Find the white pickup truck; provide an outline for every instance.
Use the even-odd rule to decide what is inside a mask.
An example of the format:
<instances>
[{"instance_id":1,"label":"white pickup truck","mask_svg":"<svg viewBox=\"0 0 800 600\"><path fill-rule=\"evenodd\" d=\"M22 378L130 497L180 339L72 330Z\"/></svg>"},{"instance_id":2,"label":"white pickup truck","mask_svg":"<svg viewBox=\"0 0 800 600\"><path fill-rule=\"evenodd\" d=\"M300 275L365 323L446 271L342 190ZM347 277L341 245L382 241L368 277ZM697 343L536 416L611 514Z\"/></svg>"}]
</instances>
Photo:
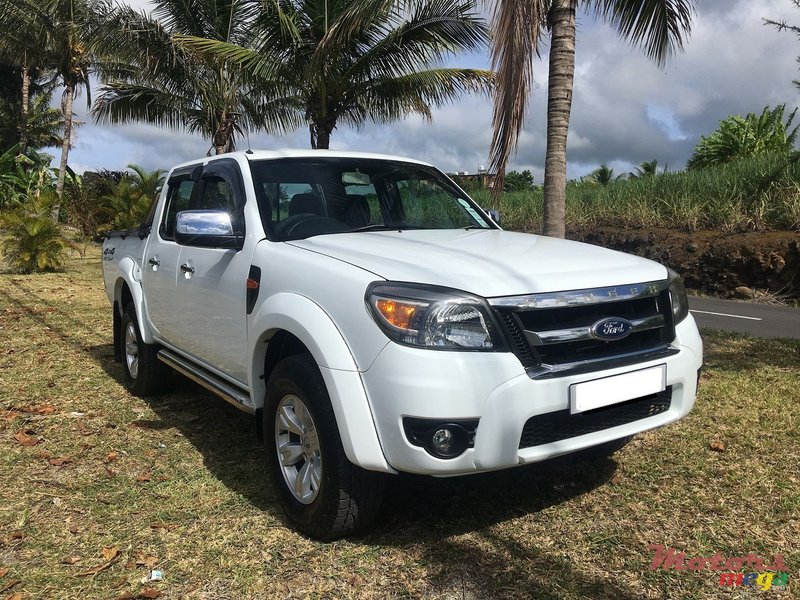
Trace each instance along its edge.
<instances>
[{"instance_id":1,"label":"white pickup truck","mask_svg":"<svg viewBox=\"0 0 800 600\"><path fill-rule=\"evenodd\" d=\"M405 158L329 151L248 151L203 159L175 167L140 229L109 234L103 249L104 284L113 308L114 347L130 392L143 396L164 392L175 369L255 417L277 494L288 518L303 532L320 540L339 537L368 524L378 509L385 475L406 472L444 477L509 468L596 446L611 451L637 433L675 421L692 410L703 350L680 277L653 261L580 243L505 231L461 189L433 166Z\"/></svg>"}]
</instances>

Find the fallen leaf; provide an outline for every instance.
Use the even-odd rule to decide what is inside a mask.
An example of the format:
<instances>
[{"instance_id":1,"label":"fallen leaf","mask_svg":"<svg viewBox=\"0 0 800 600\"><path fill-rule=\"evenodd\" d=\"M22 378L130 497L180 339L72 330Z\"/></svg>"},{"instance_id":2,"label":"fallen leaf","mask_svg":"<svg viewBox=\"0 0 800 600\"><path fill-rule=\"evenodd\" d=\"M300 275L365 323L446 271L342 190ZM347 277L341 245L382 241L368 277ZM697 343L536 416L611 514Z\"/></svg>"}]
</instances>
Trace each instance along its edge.
<instances>
[{"instance_id":1,"label":"fallen leaf","mask_svg":"<svg viewBox=\"0 0 800 600\"><path fill-rule=\"evenodd\" d=\"M118 453L114 451L111 452L106 455L106 462L110 463L116 461L118 457Z\"/></svg>"},{"instance_id":2,"label":"fallen leaf","mask_svg":"<svg viewBox=\"0 0 800 600\"><path fill-rule=\"evenodd\" d=\"M77 525L73 525L69 527L69 532L72 534L76 534L79 532L79 528Z\"/></svg>"},{"instance_id":3,"label":"fallen leaf","mask_svg":"<svg viewBox=\"0 0 800 600\"><path fill-rule=\"evenodd\" d=\"M177 528L179 526L176 524L155 522L157 523L151 523L150 527L153 529L164 529L169 531Z\"/></svg>"},{"instance_id":4,"label":"fallen leaf","mask_svg":"<svg viewBox=\"0 0 800 600\"><path fill-rule=\"evenodd\" d=\"M77 563L82 559L78 556L72 555L73 556L68 556L63 558L62 560L62 564L73 565Z\"/></svg>"},{"instance_id":5,"label":"fallen leaf","mask_svg":"<svg viewBox=\"0 0 800 600\"><path fill-rule=\"evenodd\" d=\"M91 576L109 568L113 564L117 561L122 552L117 547L108 547L102 549L101 553L106 562L76 574L77 577Z\"/></svg>"},{"instance_id":6,"label":"fallen leaf","mask_svg":"<svg viewBox=\"0 0 800 600\"><path fill-rule=\"evenodd\" d=\"M52 414L56 412L56 408L52 405L46 404L47 405L42 405L35 408L31 411L43 415L48 415ZM51 386L48 383L49 387L53 387L54 387L55 383Z\"/></svg>"},{"instance_id":7,"label":"fallen leaf","mask_svg":"<svg viewBox=\"0 0 800 600\"><path fill-rule=\"evenodd\" d=\"M710 448L711 450L717 452L724 452L726 447L724 443L720 440L717 439L712 442L711 441Z\"/></svg>"},{"instance_id":8,"label":"fallen leaf","mask_svg":"<svg viewBox=\"0 0 800 600\"><path fill-rule=\"evenodd\" d=\"M619 485L622 481L622 476L618 474L616 474L612 477L611 481L611 485Z\"/></svg>"},{"instance_id":9,"label":"fallen leaf","mask_svg":"<svg viewBox=\"0 0 800 600\"><path fill-rule=\"evenodd\" d=\"M152 588L143 588L139 593L139 598L147 599L149 600L159 598L162 594L162 592L156 589Z\"/></svg>"},{"instance_id":10,"label":"fallen leaf","mask_svg":"<svg viewBox=\"0 0 800 600\"><path fill-rule=\"evenodd\" d=\"M18 579L12 579L0 588L0 593L3 593L9 590L18 584L22 581Z\"/></svg>"},{"instance_id":11,"label":"fallen leaf","mask_svg":"<svg viewBox=\"0 0 800 600\"><path fill-rule=\"evenodd\" d=\"M24 595L20 592L16 592L5 598L7 599L4 600L24 600Z\"/></svg>"},{"instance_id":12,"label":"fallen leaf","mask_svg":"<svg viewBox=\"0 0 800 600\"><path fill-rule=\"evenodd\" d=\"M135 566L138 567L144 567L144 566L152 568L157 564L158 560L157 556L150 555L143 553L141 553L136 556L135 561Z\"/></svg>"},{"instance_id":13,"label":"fallen leaf","mask_svg":"<svg viewBox=\"0 0 800 600\"><path fill-rule=\"evenodd\" d=\"M107 561L113 560L119 556L121 552L117 547L104 547L101 552L103 558Z\"/></svg>"},{"instance_id":14,"label":"fallen leaf","mask_svg":"<svg viewBox=\"0 0 800 600\"><path fill-rule=\"evenodd\" d=\"M116 477L117 474L118 473L113 470L107 467L105 467L105 471L108 478L112 478Z\"/></svg>"},{"instance_id":15,"label":"fallen leaf","mask_svg":"<svg viewBox=\"0 0 800 600\"><path fill-rule=\"evenodd\" d=\"M17 530L10 533L9 538L11 540L21 540L24 538L24 534L21 530Z\"/></svg>"},{"instance_id":16,"label":"fallen leaf","mask_svg":"<svg viewBox=\"0 0 800 600\"><path fill-rule=\"evenodd\" d=\"M8 411L3 411L2 418L7 421L11 421L17 418L22 416L22 413L11 410L6 410Z\"/></svg>"},{"instance_id":17,"label":"fallen leaf","mask_svg":"<svg viewBox=\"0 0 800 600\"><path fill-rule=\"evenodd\" d=\"M130 592L126 592L116 598L116 600L136 600L137 596Z\"/></svg>"},{"instance_id":18,"label":"fallen leaf","mask_svg":"<svg viewBox=\"0 0 800 600\"><path fill-rule=\"evenodd\" d=\"M51 458L48 463L53 466L61 466L72 463L72 458L65 456L61 456L63 457Z\"/></svg>"},{"instance_id":19,"label":"fallen leaf","mask_svg":"<svg viewBox=\"0 0 800 600\"><path fill-rule=\"evenodd\" d=\"M136 477L136 481L139 482L150 482L152 478L152 477L151 473L147 472L145 472Z\"/></svg>"},{"instance_id":20,"label":"fallen leaf","mask_svg":"<svg viewBox=\"0 0 800 600\"><path fill-rule=\"evenodd\" d=\"M77 421L77 428L80 433L85 436L87 436L93 434L93 431L88 428L83 420L82 419Z\"/></svg>"},{"instance_id":21,"label":"fallen leaf","mask_svg":"<svg viewBox=\"0 0 800 600\"><path fill-rule=\"evenodd\" d=\"M37 437L29 435L29 433L25 430L21 430L14 435L18 443L23 446L28 446L28 447L37 445L41 441Z\"/></svg>"},{"instance_id":22,"label":"fallen leaf","mask_svg":"<svg viewBox=\"0 0 800 600\"><path fill-rule=\"evenodd\" d=\"M5 568L0 568L0 578L3 578L9 571L9 569Z\"/></svg>"}]
</instances>

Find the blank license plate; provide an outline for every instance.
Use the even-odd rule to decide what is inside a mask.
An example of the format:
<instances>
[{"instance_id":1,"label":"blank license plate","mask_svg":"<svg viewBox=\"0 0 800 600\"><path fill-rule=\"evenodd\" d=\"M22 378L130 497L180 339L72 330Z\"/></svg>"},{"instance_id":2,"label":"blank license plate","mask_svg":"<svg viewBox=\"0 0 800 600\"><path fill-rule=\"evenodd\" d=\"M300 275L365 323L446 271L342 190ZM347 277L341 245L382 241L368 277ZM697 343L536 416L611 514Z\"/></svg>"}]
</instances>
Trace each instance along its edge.
<instances>
[{"instance_id":1,"label":"blank license plate","mask_svg":"<svg viewBox=\"0 0 800 600\"><path fill-rule=\"evenodd\" d=\"M574 384L569 387L570 413L576 413L590 410L661 392L666 388L666 364L595 380Z\"/></svg>"}]
</instances>

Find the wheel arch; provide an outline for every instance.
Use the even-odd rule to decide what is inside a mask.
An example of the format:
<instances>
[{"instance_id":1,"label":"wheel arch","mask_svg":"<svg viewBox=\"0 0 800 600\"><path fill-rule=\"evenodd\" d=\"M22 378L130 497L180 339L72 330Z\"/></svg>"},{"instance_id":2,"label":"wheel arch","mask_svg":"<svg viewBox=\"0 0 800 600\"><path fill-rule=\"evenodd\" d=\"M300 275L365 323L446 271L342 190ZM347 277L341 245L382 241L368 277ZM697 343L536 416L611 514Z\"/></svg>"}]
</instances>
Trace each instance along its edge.
<instances>
[{"instance_id":1,"label":"wheel arch","mask_svg":"<svg viewBox=\"0 0 800 600\"><path fill-rule=\"evenodd\" d=\"M144 342L150 344L154 343L153 333L145 316L144 303L144 297L140 280L140 270L134 260L129 257L124 257L118 264L118 276L115 281L114 290L114 304L120 317L128 303L132 303L136 312L141 335Z\"/></svg>"},{"instance_id":2,"label":"wheel arch","mask_svg":"<svg viewBox=\"0 0 800 600\"><path fill-rule=\"evenodd\" d=\"M394 472L385 459L378 438L372 413L362 381L351 352L344 338L329 315L318 305L309 299L296 294L280 293L266 299L251 318L248 330L262 332L251 337L250 350L251 360L249 378L251 392L256 411L257 425L261 422L267 380L275 365L285 357L301 352L309 353L320 370L328 392L345 452L351 462L366 469L385 472Z\"/></svg>"}]
</instances>

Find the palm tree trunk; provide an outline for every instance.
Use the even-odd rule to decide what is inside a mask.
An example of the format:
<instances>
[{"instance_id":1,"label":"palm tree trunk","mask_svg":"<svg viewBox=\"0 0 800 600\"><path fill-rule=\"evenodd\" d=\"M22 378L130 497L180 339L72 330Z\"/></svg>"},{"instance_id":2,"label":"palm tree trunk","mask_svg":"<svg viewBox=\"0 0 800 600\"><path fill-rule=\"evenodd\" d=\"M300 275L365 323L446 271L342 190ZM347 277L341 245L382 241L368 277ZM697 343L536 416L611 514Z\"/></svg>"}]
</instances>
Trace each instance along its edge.
<instances>
[{"instance_id":1,"label":"palm tree trunk","mask_svg":"<svg viewBox=\"0 0 800 600\"><path fill-rule=\"evenodd\" d=\"M318 126L316 129L316 149L329 149L330 139L331 130L323 126Z\"/></svg>"},{"instance_id":2,"label":"palm tree trunk","mask_svg":"<svg viewBox=\"0 0 800 600\"><path fill-rule=\"evenodd\" d=\"M30 73L26 56L23 61L22 70L22 101L21 112L20 137L19 156L26 156L28 143L28 124L30 100Z\"/></svg>"},{"instance_id":3,"label":"palm tree trunk","mask_svg":"<svg viewBox=\"0 0 800 600\"><path fill-rule=\"evenodd\" d=\"M64 121L64 135L62 145L62 151L60 163L56 191L58 199L51 212L51 219L58 223L60 208L60 203L63 196L63 192L70 148L71 137L73 124L73 106L75 94L75 86L70 81L66 84L62 106Z\"/></svg>"},{"instance_id":4,"label":"palm tree trunk","mask_svg":"<svg viewBox=\"0 0 800 600\"><path fill-rule=\"evenodd\" d=\"M549 16L551 31L551 45L549 57L548 106L547 119L547 142L544 184L544 216L543 231L544 235L565 238L565 207L566 187L567 141L572 102L574 72L575 68L576 0L552 0Z\"/></svg>"}]
</instances>

